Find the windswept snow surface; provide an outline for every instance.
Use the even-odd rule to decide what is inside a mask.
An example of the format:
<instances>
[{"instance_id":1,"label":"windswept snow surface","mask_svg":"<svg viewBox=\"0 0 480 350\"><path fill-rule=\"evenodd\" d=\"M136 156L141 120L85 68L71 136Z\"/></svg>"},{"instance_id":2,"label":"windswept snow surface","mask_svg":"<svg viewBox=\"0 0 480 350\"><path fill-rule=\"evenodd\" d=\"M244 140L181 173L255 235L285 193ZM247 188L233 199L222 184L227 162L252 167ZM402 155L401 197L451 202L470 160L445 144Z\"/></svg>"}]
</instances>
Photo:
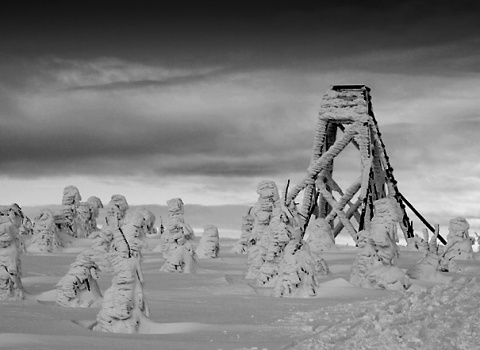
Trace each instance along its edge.
<instances>
[{"instance_id":1,"label":"windswept snow surface","mask_svg":"<svg viewBox=\"0 0 480 350\"><path fill-rule=\"evenodd\" d=\"M0 349L135 349L259 349L476 349L480 343L477 334L480 285L475 276L480 275L480 264L476 261L458 263L464 271L463 275L452 275L455 284L443 285L421 282L414 284L416 292L395 292L357 288L348 283L351 265L355 258L356 248L347 245L321 254L330 267L331 274L322 279L319 295L311 299L277 298L256 294L243 278L246 272L246 256L229 253L236 240L221 238L219 259L199 259L200 270L195 274L162 273L158 270L165 260L152 250L145 251L142 266L145 278L144 293L150 309L149 321L139 334L130 335L96 332L89 329L95 321L99 308L68 308L55 305L55 285L65 274L78 253L87 245L85 240L76 242L65 250L50 254L29 254L22 256L23 283L28 294L25 301L0 301ZM421 253L401 250L400 268L407 269L421 258ZM110 286L112 276L103 271L98 281L102 293ZM151 250L158 244L159 238L147 238Z\"/></svg>"},{"instance_id":2,"label":"windswept snow surface","mask_svg":"<svg viewBox=\"0 0 480 350\"><path fill-rule=\"evenodd\" d=\"M390 350L403 349L463 349L468 350L480 348L480 335L478 327L480 323L479 303L480 297L480 281L478 277L470 279L459 279L456 284L438 285L427 291L418 291L414 293L405 293L397 297L391 297L381 301L367 301L352 305L339 305L323 308L310 312L298 314L289 319L293 322L297 317L303 321L308 317L312 322L311 334L295 342L289 349L386 349Z\"/></svg>"}]
</instances>

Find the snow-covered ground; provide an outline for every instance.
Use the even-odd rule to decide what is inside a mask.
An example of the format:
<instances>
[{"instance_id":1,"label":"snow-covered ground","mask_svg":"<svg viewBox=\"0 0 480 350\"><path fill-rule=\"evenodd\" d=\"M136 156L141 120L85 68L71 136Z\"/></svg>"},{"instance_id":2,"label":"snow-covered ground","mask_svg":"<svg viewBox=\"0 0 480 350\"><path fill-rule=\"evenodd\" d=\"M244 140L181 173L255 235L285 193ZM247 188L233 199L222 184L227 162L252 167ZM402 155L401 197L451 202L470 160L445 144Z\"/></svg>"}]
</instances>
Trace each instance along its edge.
<instances>
[{"instance_id":1,"label":"snow-covered ground","mask_svg":"<svg viewBox=\"0 0 480 350\"><path fill-rule=\"evenodd\" d=\"M161 273L159 269L164 260L159 254L151 251L158 242L159 238L149 238L149 249L145 252L142 266L145 277L144 291L150 310L151 326L146 334L129 335L95 332L84 327L94 322L99 309L66 308L55 305L55 285L65 274L78 253L88 246L88 240L80 240L60 253L38 255L30 254L22 256L23 283L28 294L26 301L0 301L0 349L130 349L306 349L477 349L480 343L478 334L480 294L480 287L474 276L480 275L480 262L475 261L458 263L465 273L454 275L455 284L434 287L426 283L416 283L417 292L396 292L356 288L348 283L351 265L355 258L356 247L341 245L338 250L327 252L322 255L329 265L331 273L322 279L319 296L310 299L276 298L257 294L243 278L246 271L246 256L229 253L235 239L221 238L220 258L199 260L200 270L194 275ZM421 253L402 250L400 264L401 269L407 269L421 258ZM103 293L110 285L112 276L102 272L98 281Z\"/></svg>"}]
</instances>

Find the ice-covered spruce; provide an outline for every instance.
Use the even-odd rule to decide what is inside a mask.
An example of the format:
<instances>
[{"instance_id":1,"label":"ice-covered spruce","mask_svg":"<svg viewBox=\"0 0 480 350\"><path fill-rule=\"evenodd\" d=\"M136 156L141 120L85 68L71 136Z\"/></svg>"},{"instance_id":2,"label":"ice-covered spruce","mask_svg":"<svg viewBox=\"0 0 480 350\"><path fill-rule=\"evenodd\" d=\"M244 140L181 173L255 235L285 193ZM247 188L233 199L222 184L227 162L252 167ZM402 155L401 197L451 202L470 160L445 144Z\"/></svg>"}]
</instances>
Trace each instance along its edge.
<instances>
[{"instance_id":1,"label":"ice-covered spruce","mask_svg":"<svg viewBox=\"0 0 480 350\"><path fill-rule=\"evenodd\" d=\"M42 209L37 217L34 218L32 226L33 232L33 237L30 245L28 248L28 252L33 252L50 253L54 251L59 247L63 245L61 238L60 240L58 229L55 220L53 212L49 209Z\"/></svg>"},{"instance_id":2,"label":"ice-covered spruce","mask_svg":"<svg viewBox=\"0 0 480 350\"><path fill-rule=\"evenodd\" d=\"M230 252L237 254L247 254L248 250L254 243L254 238L252 232L254 225L254 221L255 221L254 217L250 213L252 209L251 207L247 213L242 218L241 236L232 248Z\"/></svg>"},{"instance_id":3,"label":"ice-covered spruce","mask_svg":"<svg viewBox=\"0 0 480 350\"><path fill-rule=\"evenodd\" d=\"M218 228L215 225L209 224L204 226L204 232L197 246L195 251L198 258L204 259L213 258L217 258L220 250L220 244Z\"/></svg>"},{"instance_id":4,"label":"ice-covered spruce","mask_svg":"<svg viewBox=\"0 0 480 350\"><path fill-rule=\"evenodd\" d=\"M190 225L185 222L184 213L184 204L181 198L173 198L168 200L167 199L168 212L168 216L165 230L160 238L160 243L154 248L154 252L161 252L164 258L168 258L169 251L170 245L175 244L175 242L178 238L178 231L171 231L176 229L177 225L182 227L183 235L186 240L191 240L195 237L194 232Z\"/></svg>"},{"instance_id":5,"label":"ice-covered spruce","mask_svg":"<svg viewBox=\"0 0 480 350\"><path fill-rule=\"evenodd\" d=\"M398 204L394 198L390 197L385 197L374 202L374 215L370 223L370 229L358 232L357 243L359 247L356 260L352 267L350 281L352 284L366 288L380 288L392 290L404 290L408 289L411 283L408 276L400 269L397 266L399 251L397 244L398 240L397 229L396 225L400 219L400 212Z\"/></svg>"},{"instance_id":6,"label":"ice-covered spruce","mask_svg":"<svg viewBox=\"0 0 480 350\"><path fill-rule=\"evenodd\" d=\"M97 323L93 329L97 331L120 333L138 333L142 323L149 315L149 310L143 292L144 277L141 268L141 251L146 245L144 238L144 232L141 225L136 224L132 221L127 221L122 227L117 230L113 230L113 242L109 253L107 253L107 258L113 271L114 276L112 280L112 284L107 290L104 295L101 309L97 316Z\"/></svg>"},{"instance_id":7,"label":"ice-covered spruce","mask_svg":"<svg viewBox=\"0 0 480 350\"><path fill-rule=\"evenodd\" d=\"M24 299L25 293L21 279L22 275L21 270L21 261L20 257L23 249L20 243L19 228L22 222L20 217L17 217L15 210L12 207L8 212L8 216L0 216L0 300L20 300Z\"/></svg>"}]
</instances>

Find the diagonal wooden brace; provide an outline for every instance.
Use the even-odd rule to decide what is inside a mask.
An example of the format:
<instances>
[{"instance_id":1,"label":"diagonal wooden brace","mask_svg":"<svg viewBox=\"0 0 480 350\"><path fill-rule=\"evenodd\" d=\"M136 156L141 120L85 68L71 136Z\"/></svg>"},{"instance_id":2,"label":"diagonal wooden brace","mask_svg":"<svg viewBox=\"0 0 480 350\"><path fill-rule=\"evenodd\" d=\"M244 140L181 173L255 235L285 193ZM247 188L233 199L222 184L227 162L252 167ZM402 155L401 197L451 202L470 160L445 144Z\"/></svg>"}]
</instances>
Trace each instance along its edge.
<instances>
[{"instance_id":1,"label":"diagonal wooden brace","mask_svg":"<svg viewBox=\"0 0 480 350\"><path fill-rule=\"evenodd\" d=\"M299 193L307 186L315 183L315 180L319 174L327 164L345 148L353 138L357 132L357 129L363 124L360 122L356 122L349 126L345 131L345 133L342 138L336 141L320 158L310 165L307 171L307 174L304 179L291 190L288 195L288 200L290 201L296 198Z\"/></svg>"},{"instance_id":2,"label":"diagonal wooden brace","mask_svg":"<svg viewBox=\"0 0 480 350\"><path fill-rule=\"evenodd\" d=\"M339 219L352 237L355 243L357 243L357 232L345 214L342 209L338 209L339 205L337 201L333 197L326 188L325 184L321 180L317 185L319 191L324 197L331 206L332 207L332 211L336 211L337 215Z\"/></svg>"},{"instance_id":3,"label":"diagonal wooden brace","mask_svg":"<svg viewBox=\"0 0 480 350\"><path fill-rule=\"evenodd\" d=\"M362 177L360 177L349 187L348 187L344 194L340 199L337 205L336 210L333 210L327 215L326 220L328 221L332 221L337 215L337 211L339 210L343 211L343 210L346 205L353 197L358 191L360 189L362 182Z\"/></svg>"},{"instance_id":4,"label":"diagonal wooden brace","mask_svg":"<svg viewBox=\"0 0 480 350\"><path fill-rule=\"evenodd\" d=\"M356 222L360 223L360 215L358 211L357 211L361 204L362 204L362 201L359 197L356 202L352 204L350 204L350 206L345 215L348 220L353 216L358 221ZM339 222L335 227L333 233L335 238L340 232L341 232L344 227L343 223Z\"/></svg>"}]
</instances>

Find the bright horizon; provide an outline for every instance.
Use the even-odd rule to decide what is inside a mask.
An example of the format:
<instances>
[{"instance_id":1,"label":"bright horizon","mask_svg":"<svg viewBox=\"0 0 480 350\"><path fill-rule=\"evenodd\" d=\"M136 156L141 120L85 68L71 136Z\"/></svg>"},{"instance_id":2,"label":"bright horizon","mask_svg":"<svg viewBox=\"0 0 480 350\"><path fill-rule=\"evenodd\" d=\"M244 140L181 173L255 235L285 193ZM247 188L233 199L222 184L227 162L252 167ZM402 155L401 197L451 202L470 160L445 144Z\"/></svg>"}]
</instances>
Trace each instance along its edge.
<instances>
[{"instance_id":1,"label":"bright horizon","mask_svg":"<svg viewBox=\"0 0 480 350\"><path fill-rule=\"evenodd\" d=\"M186 9L181 4L157 7L151 1L143 7L127 1L106 1L99 4L54 2L48 5L9 5L0 15L0 31L3 35L0 51L0 185L0 204L41 205L60 203L64 186L78 186L82 197L97 196L107 204L112 194L123 194L131 205L163 204L170 198L181 197L186 204L218 205L255 203L257 182L271 178L281 190L289 178L293 185L302 179L308 166L318 111L322 98L331 85L353 83L370 86L373 106L400 191L431 223L444 223L455 216L465 216L476 231L480 225L480 147L477 139L480 129L480 32L477 25L479 6L475 1L374 2L369 5L345 2L324 6L308 1L293 6L282 2L222 6L222 2L209 2ZM335 169L336 174L353 175L348 160Z\"/></svg>"}]
</instances>

